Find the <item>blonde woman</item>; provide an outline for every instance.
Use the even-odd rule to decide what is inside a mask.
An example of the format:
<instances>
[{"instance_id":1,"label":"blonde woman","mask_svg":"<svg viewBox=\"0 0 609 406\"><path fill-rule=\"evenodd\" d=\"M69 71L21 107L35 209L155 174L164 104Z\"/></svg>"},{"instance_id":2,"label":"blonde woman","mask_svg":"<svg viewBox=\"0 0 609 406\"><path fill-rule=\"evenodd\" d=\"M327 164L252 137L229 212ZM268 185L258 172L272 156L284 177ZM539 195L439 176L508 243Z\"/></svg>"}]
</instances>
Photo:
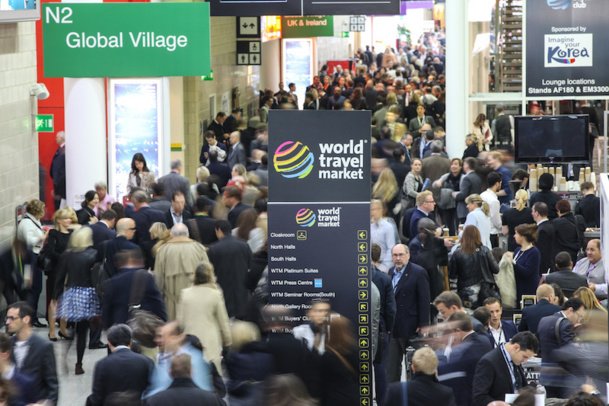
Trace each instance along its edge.
<instances>
[{"instance_id":1,"label":"blonde woman","mask_svg":"<svg viewBox=\"0 0 609 406\"><path fill-rule=\"evenodd\" d=\"M194 285L181 291L177 314L177 320L184 329L184 333L194 335L200 340L204 350L205 359L215 364L218 371L222 371L221 364L222 347L229 347L232 343L228 316L222 291L216 282L213 266L209 263L201 263L197 268L194 275Z\"/></svg>"},{"instance_id":2,"label":"blonde woman","mask_svg":"<svg viewBox=\"0 0 609 406\"><path fill-rule=\"evenodd\" d=\"M593 291L587 287L579 287L574 293L573 297L579 297L583 302L587 310L587 314L585 318L586 322L590 314L589 312L595 310L604 312L606 318L607 316L607 310L600 304Z\"/></svg>"},{"instance_id":3,"label":"blonde woman","mask_svg":"<svg viewBox=\"0 0 609 406\"><path fill-rule=\"evenodd\" d=\"M50 230L46 242L45 251L51 260L51 268L47 275L47 293L50 299L48 307L49 333L49 339L52 341L57 341L55 321L55 314L57 303L57 299L61 291L57 291L56 286L57 276L59 273L59 266L61 254L67 249L70 237L73 230L71 226L76 216L74 210L67 206L55 212L53 219L54 228ZM65 320L60 320L60 327L59 336L63 338L70 339L66 329L67 323Z\"/></svg>"},{"instance_id":4,"label":"blonde woman","mask_svg":"<svg viewBox=\"0 0 609 406\"><path fill-rule=\"evenodd\" d=\"M490 208L487 202L482 199L479 194L471 194L465 200L466 206L469 211L464 224L464 228L469 225L473 225L479 230L481 238L482 244L489 249L493 249L490 240L491 225L490 216Z\"/></svg>"},{"instance_id":5,"label":"blonde woman","mask_svg":"<svg viewBox=\"0 0 609 406\"><path fill-rule=\"evenodd\" d=\"M395 176L393 172L390 168L385 168L380 174L378 180L374 185L372 191L372 197L383 201L387 208L387 216L392 218L397 225L399 220L400 208L398 207L399 199L399 190Z\"/></svg>"},{"instance_id":6,"label":"blonde woman","mask_svg":"<svg viewBox=\"0 0 609 406\"><path fill-rule=\"evenodd\" d=\"M502 231L504 236L508 235L508 251L514 252L518 245L517 244L514 238L516 227L521 224L528 224L535 223L533 218L531 209L527 207L528 193L525 189L519 189L515 195L516 207L508 209L503 213L502 220Z\"/></svg>"}]
</instances>

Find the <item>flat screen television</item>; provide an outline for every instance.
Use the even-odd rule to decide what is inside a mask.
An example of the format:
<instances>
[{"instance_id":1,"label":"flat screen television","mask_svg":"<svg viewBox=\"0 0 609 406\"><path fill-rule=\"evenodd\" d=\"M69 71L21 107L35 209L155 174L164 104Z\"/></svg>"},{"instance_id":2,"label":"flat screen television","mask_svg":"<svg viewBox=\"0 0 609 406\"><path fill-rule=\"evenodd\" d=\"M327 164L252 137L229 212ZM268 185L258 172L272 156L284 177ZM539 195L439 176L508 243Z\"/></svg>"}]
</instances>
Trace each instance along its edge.
<instances>
[{"instance_id":1,"label":"flat screen television","mask_svg":"<svg viewBox=\"0 0 609 406\"><path fill-rule=\"evenodd\" d=\"M590 158L589 125L589 115L561 115L557 116L514 116L515 136L515 162L546 163L565 163L588 162Z\"/></svg>"},{"instance_id":2,"label":"flat screen television","mask_svg":"<svg viewBox=\"0 0 609 406\"><path fill-rule=\"evenodd\" d=\"M5 23L9 23L30 21L34 21L40 19L40 4L41 0L0 0L0 24Z\"/></svg>"}]
</instances>

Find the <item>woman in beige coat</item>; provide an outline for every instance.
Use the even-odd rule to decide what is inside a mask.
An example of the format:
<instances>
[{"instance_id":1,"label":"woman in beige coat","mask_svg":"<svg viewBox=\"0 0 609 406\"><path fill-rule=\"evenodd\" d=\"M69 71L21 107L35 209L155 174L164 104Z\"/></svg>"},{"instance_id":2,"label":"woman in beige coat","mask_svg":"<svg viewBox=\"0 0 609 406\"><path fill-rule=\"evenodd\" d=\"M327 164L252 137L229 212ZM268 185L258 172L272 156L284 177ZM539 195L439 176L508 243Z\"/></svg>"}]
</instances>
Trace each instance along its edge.
<instances>
[{"instance_id":1,"label":"woman in beige coat","mask_svg":"<svg viewBox=\"0 0 609 406\"><path fill-rule=\"evenodd\" d=\"M222 348L230 346L232 342L228 316L222 291L216 283L216 279L212 265L207 262L199 264L195 272L194 285L181 291L177 317L178 322L184 329L184 333L196 336L202 343L205 359L215 364L217 369L221 374L221 358Z\"/></svg>"}]
</instances>

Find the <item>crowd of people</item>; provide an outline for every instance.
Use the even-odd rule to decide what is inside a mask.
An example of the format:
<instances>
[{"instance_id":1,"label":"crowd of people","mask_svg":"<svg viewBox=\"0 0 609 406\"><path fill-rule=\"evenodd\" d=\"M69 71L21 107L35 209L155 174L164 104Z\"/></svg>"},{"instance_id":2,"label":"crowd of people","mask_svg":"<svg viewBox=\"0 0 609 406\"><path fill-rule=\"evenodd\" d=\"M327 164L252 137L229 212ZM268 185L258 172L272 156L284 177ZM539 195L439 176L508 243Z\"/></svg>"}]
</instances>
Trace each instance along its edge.
<instances>
[{"instance_id":1,"label":"crowd of people","mask_svg":"<svg viewBox=\"0 0 609 406\"><path fill-rule=\"evenodd\" d=\"M133 155L126 205L113 201L104 182L95 183L76 211L65 204L65 173L61 173L62 135L52 170L57 202L50 229L41 224L46 205L36 198L29 202L10 250L0 256L2 292L8 304L6 327L12 338L0 333L0 401L10 398L9 404L56 403L58 398L57 370L71 374L65 360L56 367L53 341L76 342L77 361L72 373L82 376L85 351L107 348L110 355L97 363L92 374L92 392L87 401L89 405L169 404L232 405L359 405L362 380L356 338L350 320L332 311L332 303L320 299L305 305L307 322L293 326L288 308L268 305L269 283L267 235L268 167L268 109L300 107L293 82L285 91L282 82L277 93L269 89L262 93L259 123L252 129L239 109L219 113L206 130L194 185L182 173L181 161L171 161L171 173L156 179L141 152ZM530 389L522 365L536 355L543 359L540 382L549 397L562 398L567 405L595 405L606 396L608 349L606 304L608 288L599 240L584 241L585 227L600 227L600 207L592 182L580 185L585 197L574 207L551 191L555 181L550 173L540 176L538 193L528 191L528 167L515 163L502 106L491 126L481 114L467 137L462 158L449 159L445 149L445 61L441 37L426 33L416 45L374 54L374 49L358 50L357 57L364 68L351 73L339 66L330 74L325 66L307 90L302 109L372 110L371 256L373 304L374 395L377 405L502 405L506 394L523 391L514 405L531 405L536 389ZM520 324L502 318L503 309L519 312L522 295L536 296L536 304L523 308ZM47 305L37 308L45 274ZM33 332L48 325L48 341ZM107 330L107 345L100 337ZM507 251L500 246L505 235ZM408 382L402 382L404 365ZM46 313L46 323L37 316Z\"/></svg>"}]
</instances>

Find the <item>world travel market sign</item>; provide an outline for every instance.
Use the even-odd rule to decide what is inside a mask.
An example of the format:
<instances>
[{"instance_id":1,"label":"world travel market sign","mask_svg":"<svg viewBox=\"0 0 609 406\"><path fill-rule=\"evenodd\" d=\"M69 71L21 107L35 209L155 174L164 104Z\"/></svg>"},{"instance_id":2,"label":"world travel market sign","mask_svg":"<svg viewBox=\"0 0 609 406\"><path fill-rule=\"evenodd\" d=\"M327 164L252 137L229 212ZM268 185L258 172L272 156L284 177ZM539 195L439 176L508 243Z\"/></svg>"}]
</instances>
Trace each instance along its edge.
<instances>
[{"instance_id":1,"label":"world travel market sign","mask_svg":"<svg viewBox=\"0 0 609 406\"><path fill-rule=\"evenodd\" d=\"M370 111L306 111L272 110L269 114L269 188L268 229L270 303L282 305L294 313L289 317L294 326L307 322L306 313L312 301L324 299L330 302L332 310L352 320L357 336L359 364L360 405L371 405L372 364L370 291L371 283L369 254L370 250Z\"/></svg>"}]
</instances>

